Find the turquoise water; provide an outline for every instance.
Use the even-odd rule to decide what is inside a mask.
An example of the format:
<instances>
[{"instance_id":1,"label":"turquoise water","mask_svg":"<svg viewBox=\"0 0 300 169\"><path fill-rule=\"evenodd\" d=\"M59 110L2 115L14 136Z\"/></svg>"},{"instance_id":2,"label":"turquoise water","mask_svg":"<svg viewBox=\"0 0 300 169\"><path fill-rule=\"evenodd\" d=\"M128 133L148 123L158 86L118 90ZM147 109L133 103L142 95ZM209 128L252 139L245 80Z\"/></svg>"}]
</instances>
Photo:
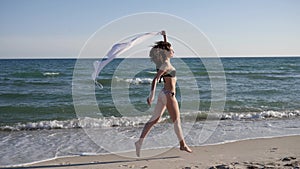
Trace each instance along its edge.
<instances>
[{"instance_id":1,"label":"turquoise water","mask_svg":"<svg viewBox=\"0 0 300 169\"><path fill-rule=\"evenodd\" d=\"M11 165L30 162L65 155L71 155L89 152L102 153L109 151L99 147L88 138L82 128L103 129L110 134L105 135L109 139L122 140L121 136L113 138L109 135L116 130L131 138L136 138L140 134L141 128L150 116L152 109L146 103L152 79L155 74L155 65L147 59L116 59L105 67L96 80L103 85L103 89L96 88L91 79L92 64L96 60L90 59L86 60L64 59L30 59L22 60L14 59L12 60L0 60L0 141L1 155L0 165ZM221 62L224 68L224 72L208 72L203 62L213 62L214 59L187 58L183 59L176 58L171 61L176 68L178 82L176 95L180 106L184 104L199 106L197 110L181 109L183 124L183 129L193 125L192 134L187 136L187 141L191 144L198 145L250 138L287 135L292 134L300 134L299 118L300 114L300 57L276 57L272 58L222 58ZM210 112L210 104L221 101L225 101L224 113L218 111L216 117L211 121L222 119L221 125L216 129L219 136L213 135L207 142L199 142L195 136L199 135L207 116ZM226 82L226 98L212 96L212 87L213 78ZM160 133L169 125L167 114L163 116L163 121L152 133ZM185 95L184 90L194 91L200 95ZM91 109L94 97L99 110ZM74 100L78 99L75 104L80 105L80 113L74 106ZM158 84L157 93L162 88L162 84ZM122 146L118 151L129 150ZM29 157L28 152L35 152Z\"/></svg>"}]
</instances>

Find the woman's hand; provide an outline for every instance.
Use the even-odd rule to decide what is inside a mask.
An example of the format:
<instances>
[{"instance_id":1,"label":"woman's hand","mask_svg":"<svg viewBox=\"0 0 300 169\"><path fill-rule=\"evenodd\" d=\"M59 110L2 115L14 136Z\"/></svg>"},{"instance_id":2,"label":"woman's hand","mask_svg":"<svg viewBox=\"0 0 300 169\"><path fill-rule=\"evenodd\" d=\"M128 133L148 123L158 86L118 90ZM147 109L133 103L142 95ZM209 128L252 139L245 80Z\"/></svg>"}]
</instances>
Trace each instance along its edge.
<instances>
[{"instance_id":1,"label":"woman's hand","mask_svg":"<svg viewBox=\"0 0 300 169\"><path fill-rule=\"evenodd\" d=\"M153 98L152 100L149 96L147 99L147 102L150 107L153 101Z\"/></svg>"}]
</instances>

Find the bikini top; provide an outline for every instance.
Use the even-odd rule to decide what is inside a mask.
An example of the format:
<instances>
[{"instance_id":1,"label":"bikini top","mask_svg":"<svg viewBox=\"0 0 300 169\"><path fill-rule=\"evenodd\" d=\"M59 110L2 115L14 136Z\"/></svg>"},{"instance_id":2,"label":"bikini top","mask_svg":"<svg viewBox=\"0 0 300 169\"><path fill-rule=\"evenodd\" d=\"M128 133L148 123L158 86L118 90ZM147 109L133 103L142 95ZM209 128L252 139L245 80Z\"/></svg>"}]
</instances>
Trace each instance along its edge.
<instances>
[{"instance_id":1,"label":"bikini top","mask_svg":"<svg viewBox=\"0 0 300 169\"><path fill-rule=\"evenodd\" d=\"M159 83L161 83L161 82L162 77L165 83L165 81L164 77L175 77L176 75L176 70L174 69L164 74L160 77ZM157 73L159 70L160 69L157 69Z\"/></svg>"}]
</instances>

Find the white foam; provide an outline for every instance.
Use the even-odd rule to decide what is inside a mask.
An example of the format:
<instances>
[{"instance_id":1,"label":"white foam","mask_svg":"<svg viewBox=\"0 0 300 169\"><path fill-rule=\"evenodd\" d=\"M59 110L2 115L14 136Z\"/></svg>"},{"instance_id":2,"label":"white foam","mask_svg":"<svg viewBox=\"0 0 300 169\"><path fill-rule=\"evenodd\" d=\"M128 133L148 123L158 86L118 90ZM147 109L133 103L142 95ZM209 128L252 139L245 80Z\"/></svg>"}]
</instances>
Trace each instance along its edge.
<instances>
[{"instance_id":1,"label":"white foam","mask_svg":"<svg viewBox=\"0 0 300 169\"><path fill-rule=\"evenodd\" d=\"M269 110L271 111L256 112L244 113L225 113L221 115L220 119L240 120L243 119L258 119L275 118L290 118L300 116L300 112L299 110L289 111L273 111Z\"/></svg>"},{"instance_id":2,"label":"white foam","mask_svg":"<svg viewBox=\"0 0 300 169\"><path fill-rule=\"evenodd\" d=\"M93 118L87 117L69 120L62 121L54 120L49 121L29 122L24 124L20 123L17 124L13 126L4 126L0 127L0 130L5 131L31 130L52 129L62 129L83 128L97 128L118 127L132 127L140 125L145 123L151 117L149 116L141 116L137 117L113 117Z\"/></svg>"},{"instance_id":3,"label":"white foam","mask_svg":"<svg viewBox=\"0 0 300 169\"><path fill-rule=\"evenodd\" d=\"M152 80L151 78L132 78L134 79L126 78L120 78L116 77L117 81L122 82L124 82L137 85L140 84L149 84L153 81Z\"/></svg>"},{"instance_id":4,"label":"white foam","mask_svg":"<svg viewBox=\"0 0 300 169\"><path fill-rule=\"evenodd\" d=\"M146 73L153 74L157 74L157 72L155 71L149 71Z\"/></svg>"},{"instance_id":5,"label":"white foam","mask_svg":"<svg viewBox=\"0 0 300 169\"><path fill-rule=\"evenodd\" d=\"M44 72L43 75L46 76L56 76L61 74L58 72Z\"/></svg>"},{"instance_id":6,"label":"white foam","mask_svg":"<svg viewBox=\"0 0 300 169\"><path fill-rule=\"evenodd\" d=\"M300 112L299 110L289 111L273 111L269 110L271 111L255 112L235 113L234 112L228 113L220 113L200 112L189 112L181 113L181 117L187 121L192 120L193 122L196 118L196 116L198 120L245 120L243 119L250 120L263 119L274 118L278 119L283 118L291 118L300 116Z\"/></svg>"},{"instance_id":7,"label":"white foam","mask_svg":"<svg viewBox=\"0 0 300 169\"><path fill-rule=\"evenodd\" d=\"M121 117L107 117L95 118L87 117L75 119L61 121L57 120L43 121L36 122L18 123L12 126L8 126L8 125L0 127L0 131L13 131L26 130L59 129L85 128L98 128L121 127L134 127L145 124L150 118L152 116L150 115L146 116ZM276 111L270 111L243 113L225 113L221 114L213 113L209 114L208 112L197 112L181 113L181 118L188 122L195 121L196 117L200 120L250 120L263 119L274 118L278 119L285 118L292 118L300 116L300 110L296 110L294 111L282 111L284 112ZM170 117L167 116L162 118L160 121L164 121Z\"/></svg>"}]
</instances>

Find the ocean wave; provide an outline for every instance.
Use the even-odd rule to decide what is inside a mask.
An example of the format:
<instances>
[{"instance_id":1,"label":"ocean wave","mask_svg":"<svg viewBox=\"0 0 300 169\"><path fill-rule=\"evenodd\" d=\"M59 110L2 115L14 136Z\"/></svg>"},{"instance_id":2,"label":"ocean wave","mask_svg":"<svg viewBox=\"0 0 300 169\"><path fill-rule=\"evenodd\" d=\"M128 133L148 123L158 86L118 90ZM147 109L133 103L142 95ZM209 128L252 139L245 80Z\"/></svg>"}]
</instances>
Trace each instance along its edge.
<instances>
[{"instance_id":1,"label":"ocean wave","mask_svg":"<svg viewBox=\"0 0 300 169\"><path fill-rule=\"evenodd\" d=\"M278 111L274 111L270 110L270 111L257 112L243 113L227 113L222 114L219 118L222 120L237 120L250 119L248 120L255 119L267 119L274 118L278 119L283 118L289 118L296 117L300 116L300 112L299 110L291 111L284 111L282 112Z\"/></svg>"},{"instance_id":2,"label":"ocean wave","mask_svg":"<svg viewBox=\"0 0 300 169\"><path fill-rule=\"evenodd\" d=\"M195 121L214 120L248 120L267 119L273 119L271 118L278 119L289 118L298 117L300 116L300 112L299 110L296 110L292 111L282 111L284 112L276 111L269 111L257 112L237 113L218 113L198 112L190 112L182 114L181 113L181 118L185 121Z\"/></svg>"},{"instance_id":3,"label":"ocean wave","mask_svg":"<svg viewBox=\"0 0 300 169\"><path fill-rule=\"evenodd\" d=\"M143 125L149 120L151 116L147 116L123 117L111 117L95 118L87 117L69 120L61 121L57 120L47 121L20 123L10 126L1 126L0 131L9 131L32 130L39 130L64 129L87 128L99 128L122 127L135 127ZM184 122L189 122L209 120L250 120L277 119L294 118L300 116L300 110L296 110L294 111L287 111L283 112L275 111L268 111L248 113L221 113L223 114L216 113L198 112L182 113L181 117ZM160 120L161 123L167 122L165 123L171 122L169 115L163 116Z\"/></svg>"},{"instance_id":4,"label":"ocean wave","mask_svg":"<svg viewBox=\"0 0 300 169\"><path fill-rule=\"evenodd\" d=\"M147 71L147 73L153 75L157 74L157 72L155 71Z\"/></svg>"},{"instance_id":5,"label":"ocean wave","mask_svg":"<svg viewBox=\"0 0 300 169\"><path fill-rule=\"evenodd\" d=\"M116 77L116 80L119 82L123 82L137 85L140 84L151 84L152 80L151 78L132 78L134 79L126 78L120 78Z\"/></svg>"},{"instance_id":6,"label":"ocean wave","mask_svg":"<svg viewBox=\"0 0 300 169\"><path fill-rule=\"evenodd\" d=\"M93 118L87 117L69 120L61 121L57 120L45 121L34 122L20 123L17 124L12 126L8 126L8 125L0 127L0 131L12 131L33 130L38 130L65 129L86 128L97 128L118 127L132 127L140 125L142 125L151 117L149 116L143 116L141 117L111 117L97 118Z\"/></svg>"},{"instance_id":7,"label":"ocean wave","mask_svg":"<svg viewBox=\"0 0 300 169\"><path fill-rule=\"evenodd\" d=\"M10 76L16 78L41 78L50 76L54 77L52 76L58 76L62 74L58 72L47 72L33 71L29 71L27 72L16 72L11 74Z\"/></svg>"},{"instance_id":8,"label":"ocean wave","mask_svg":"<svg viewBox=\"0 0 300 169\"><path fill-rule=\"evenodd\" d=\"M58 72L45 72L44 71L43 76L57 76L61 74Z\"/></svg>"}]
</instances>

